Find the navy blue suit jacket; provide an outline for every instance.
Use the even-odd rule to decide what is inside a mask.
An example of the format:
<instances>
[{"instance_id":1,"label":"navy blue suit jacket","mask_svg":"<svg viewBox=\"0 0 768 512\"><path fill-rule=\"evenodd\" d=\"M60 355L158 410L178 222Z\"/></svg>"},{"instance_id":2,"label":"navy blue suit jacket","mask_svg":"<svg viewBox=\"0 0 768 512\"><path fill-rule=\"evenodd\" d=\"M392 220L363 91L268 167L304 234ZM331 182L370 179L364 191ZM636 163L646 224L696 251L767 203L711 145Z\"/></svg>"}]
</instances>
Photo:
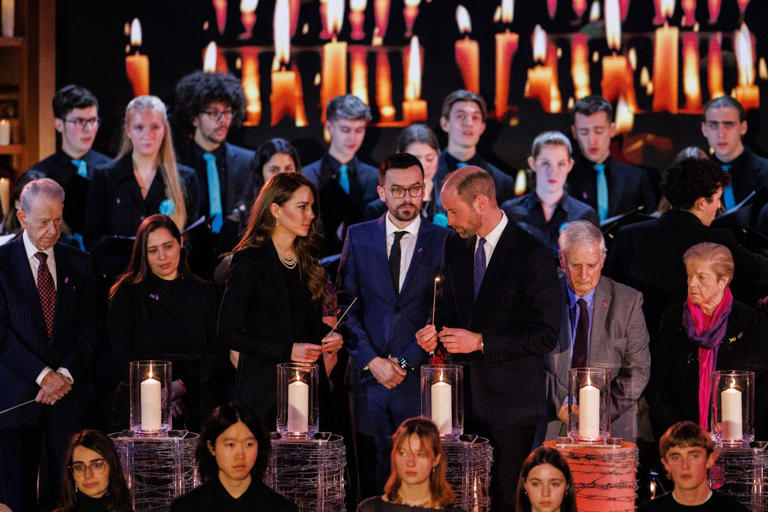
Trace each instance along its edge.
<instances>
[{"instance_id":1,"label":"navy blue suit jacket","mask_svg":"<svg viewBox=\"0 0 768 512\"><path fill-rule=\"evenodd\" d=\"M93 318L93 300L94 280L89 257L86 253L61 243L54 245L56 268L56 303L52 338L48 339L43 314L34 279L26 254L22 237L18 237L0 248L0 381L2 389L0 393L0 411L34 398L40 389L35 380L46 365L54 370L60 367L67 368L74 380L73 389L52 407L54 421L63 427L77 426L88 394L91 390L90 367L98 325ZM39 421L43 405L31 404L0 416L0 430L34 425Z\"/></svg>"},{"instance_id":2,"label":"navy blue suit jacket","mask_svg":"<svg viewBox=\"0 0 768 512\"><path fill-rule=\"evenodd\" d=\"M352 357L354 372L358 372L376 357L405 357L415 369L425 362L425 354L415 340L415 332L424 326L429 320L431 313L434 278L439 275L444 241L449 231L422 219L412 258L400 292L396 292L389 269L386 247L386 213L378 219L350 226L342 254L339 277L340 299L340 308L346 308L356 296L357 301L348 314L346 322L346 345ZM369 374L364 377L366 382L374 378ZM354 379L355 384L361 379Z\"/></svg>"}]
</instances>

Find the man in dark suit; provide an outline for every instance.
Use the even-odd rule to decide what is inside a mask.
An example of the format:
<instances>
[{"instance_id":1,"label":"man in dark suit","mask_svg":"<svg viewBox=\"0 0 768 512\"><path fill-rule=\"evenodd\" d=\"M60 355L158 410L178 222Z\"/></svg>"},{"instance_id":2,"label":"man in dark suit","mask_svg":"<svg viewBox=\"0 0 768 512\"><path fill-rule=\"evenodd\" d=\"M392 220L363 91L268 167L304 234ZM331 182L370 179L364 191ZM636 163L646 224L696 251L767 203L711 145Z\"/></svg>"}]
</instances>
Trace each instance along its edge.
<instances>
[{"instance_id":1,"label":"man in dark suit","mask_svg":"<svg viewBox=\"0 0 768 512\"><path fill-rule=\"evenodd\" d=\"M359 160L356 154L363 142L367 123L371 120L370 108L354 95L349 94L333 98L327 103L325 129L330 135L329 151L320 159L304 167L304 174L318 187L322 206L320 215L324 231L323 256L340 253L347 228L351 225L363 221L366 206L377 198L378 172L376 168Z\"/></svg>"},{"instance_id":2,"label":"man in dark suit","mask_svg":"<svg viewBox=\"0 0 768 512\"><path fill-rule=\"evenodd\" d=\"M643 294L644 301L643 308L649 333L657 333L662 311L668 307L685 301L687 291L687 274L681 258L688 248L700 242L713 242L727 246L734 257L735 273L731 288L736 298L744 303L754 305L757 299L765 296L768 284L768 258L750 251L738 243L730 231L720 228L710 227L721 205L722 190L730 181L730 175L710 160L686 159L676 163L667 171L662 189L672 208L658 218L626 226L621 229L607 258L604 273L615 280L638 290Z\"/></svg>"},{"instance_id":3,"label":"man in dark suit","mask_svg":"<svg viewBox=\"0 0 768 512\"><path fill-rule=\"evenodd\" d=\"M423 169L418 159L408 153L398 153L385 158L379 169L379 196L387 207L387 212L378 219L350 227L342 254L339 278L341 294L340 306L343 310L357 296L357 301L348 314L345 337L351 356L351 383L355 400L355 417L357 429L359 466L362 479L361 490L363 498L380 493L388 476L392 434L401 422L420 413L420 381L418 369L426 360L425 354L416 342L414 335L431 313L434 280L439 274L444 240L449 231L423 219L420 214L424 190Z\"/></svg>"},{"instance_id":4,"label":"man in dark suit","mask_svg":"<svg viewBox=\"0 0 768 512\"><path fill-rule=\"evenodd\" d=\"M0 500L16 510L49 510L55 503L65 451L70 437L81 425L81 418L88 395L92 389L89 370L95 336L92 299L93 279L88 254L58 242L62 220L64 191L54 180L43 178L26 184L21 195L18 218L24 230L20 236L0 248L0 381L2 385L0 396L0 411L31 400L36 402L0 415L0 459L2 463L2 490Z\"/></svg>"},{"instance_id":5,"label":"man in dark suit","mask_svg":"<svg viewBox=\"0 0 768 512\"><path fill-rule=\"evenodd\" d=\"M599 228L586 221L577 221L569 224L559 236L559 259L564 275L561 279L561 324L559 345L549 356L550 371L558 378L554 404L558 413L558 419L550 422L547 434L548 440L565 434L568 418L567 406L568 372L572 367L599 367L611 370L611 435L634 443L638 435L638 412L639 400L648 382L650 374L649 336L642 310L642 296L639 292L601 275L606 253L605 241Z\"/></svg>"},{"instance_id":6,"label":"man in dark suit","mask_svg":"<svg viewBox=\"0 0 768 512\"><path fill-rule=\"evenodd\" d=\"M102 167L110 162L110 158L92 149L100 124L98 99L88 90L76 85L68 85L57 91L53 99L54 127L61 137L60 149L48 157L33 165L29 170L37 170L59 183L64 189L68 199L64 207L64 221L82 247L82 236L84 229L85 209L89 185L95 168Z\"/></svg>"},{"instance_id":7,"label":"man in dark suit","mask_svg":"<svg viewBox=\"0 0 768 512\"><path fill-rule=\"evenodd\" d=\"M647 171L614 160L610 154L610 142L615 133L612 105L602 96L588 96L577 101L574 106L572 133L579 146L581 154L568 178L566 185L569 193L578 200L586 203L596 210L601 222L608 218L635 210L641 207L649 214L657 209L657 199Z\"/></svg>"},{"instance_id":8,"label":"man in dark suit","mask_svg":"<svg viewBox=\"0 0 768 512\"><path fill-rule=\"evenodd\" d=\"M469 165L480 167L492 175L495 185L498 205L514 197L514 178L488 162L477 154L477 147L479 140L486 128L487 108L485 101L481 95L464 89L451 92L444 100L440 120L440 127L448 136L447 146L440 154L435 179L438 189L449 173L459 168ZM445 215L439 194L435 196L439 215ZM438 217L438 223L445 222L445 218Z\"/></svg>"},{"instance_id":9,"label":"man in dark suit","mask_svg":"<svg viewBox=\"0 0 768 512\"><path fill-rule=\"evenodd\" d=\"M721 96L708 102L704 107L701 126L702 132L713 152L710 158L731 175L731 184L723 188L723 204L728 211L748 196L751 192L768 185L768 160L758 156L743 144L742 138L747 132L746 112L737 100L729 96Z\"/></svg>"},{"instance_id":10,"label":"man in dark suit","mask_svg":"<svg viewBox=\"0 0 768 512\"><path fill-rule=\"evenodd\" d=\"M189 263L193 272L205 278L210 279L222 253L231 251L237 240L239 223L229 218L247 191L253 170L255 152L226 142L230 127L239 125L245 115L246 100L239 80L230 74L212 73L197 71L183 77L176 86L176 96L175 109L177 120L183 123L191 137L178 147L179 162L194 169L199 183L199 212L187 212L191 222L204 215L207 221L207 227L196 229L189 243Z\"/></svg>"},{"instance_id":11,"label":"man in dark suit","mask_svg":"<svg viewBox=\"0 0 768 512\"><path fill-rule=\"evenodd\" d=\"M447 236L441 273L438 324L443 327L438 334L435 325L428 325L415 333L419 344L426 352L438 349L438 339L451 359L464 365L466 427L468 431L489 437L494 447L493 500L495 510L514 510L516 484L522 462L532 448L537 423L549 417L545 357L557 344L560 320L558 280L550 250L534 237L509 221L496 202L496 191L491 175L478 167L468 166L453 172L444 181L441 194L450 225L457 231Z\"/></svg>"}]
</instances>

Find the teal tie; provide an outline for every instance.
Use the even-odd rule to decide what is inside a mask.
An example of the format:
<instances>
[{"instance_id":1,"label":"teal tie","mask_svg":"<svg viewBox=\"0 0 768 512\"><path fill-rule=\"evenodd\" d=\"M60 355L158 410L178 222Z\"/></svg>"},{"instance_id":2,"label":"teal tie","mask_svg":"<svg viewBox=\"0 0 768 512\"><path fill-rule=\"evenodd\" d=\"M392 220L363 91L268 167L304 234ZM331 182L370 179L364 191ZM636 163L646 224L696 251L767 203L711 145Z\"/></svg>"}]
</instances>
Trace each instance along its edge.
<instances>
[{"instance_id":1,"label":"teal tie","mask_svg":"<svg viewBox=\"0 0 768 512\"><path fill-rule=\"evenodd\" d=\"M605 173L605 163L595 164L594 168L597 172L597 211L600 221L603 221L608 215L609 206L608 193L608 188L607 179Z\"/></svg>"},{"instance_id":2,"label":"teal tie","mask_svg":"<svg viewBox=\"0 0 768 512\"><path fill-rule=\"evenodd\" d=\"M730 210L734 207L736 203L735 198L733 191L732 184L729 184L723 189L722 200L726 210ZM732 167L732 164L724 164L720 166L726 172L730 171Z\"/></svg>"},{"instance_id":3,"label":"teal tie","mask_svg":"<svg viewBox=\"0 0 768 512\"><path fill-rule=\"evenodd\" d=\"M345 192L345 193L350 194L350 185L348 168L348 164L342 164L339 168L339 176L338 180L339 184Z\"/></svg>"},{"instance_id":4,"label":"teal tie","mask_svg":"<svg viewBox=\"0 0 768 512\"><path fill-rule=\"evenodd\" d=\"M206 162L209 202L209 214L213 219L211 228L214 233L219 233L223 223L222 208L219 177L216 162L216 158L213 153L207 152L202 155Z\"/></svg>"},{"instance_id":5,"label":"teal tie","mask_svg":"<svg viewBox=\"0 0 768 512\"><path fill-rule=\"evenodd\" d=\"M87 164L85 160L79 159L71 159L71 163L77 167L77 174L82 177L87 179L88 177L87 168Z\"/></svg>"}]
</instances>

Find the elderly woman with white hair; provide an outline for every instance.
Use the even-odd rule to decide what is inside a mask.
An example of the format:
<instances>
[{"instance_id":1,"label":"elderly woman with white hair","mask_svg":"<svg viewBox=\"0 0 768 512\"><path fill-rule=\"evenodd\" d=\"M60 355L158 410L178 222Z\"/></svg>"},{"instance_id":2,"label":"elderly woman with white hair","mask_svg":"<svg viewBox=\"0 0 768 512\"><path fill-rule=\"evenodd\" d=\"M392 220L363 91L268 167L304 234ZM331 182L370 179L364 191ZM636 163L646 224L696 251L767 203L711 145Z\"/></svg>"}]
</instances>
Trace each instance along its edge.
<instances>
[{"instance_id":1,"label":"elderly woman with white hair","mask_svg":"<svg viewBox=\"0 0 768 512\"><path fill-rule=\"evenodd\" d=\"M768 320L762 313L735 300L729 288L734 272L733 256L728 248L716 243L704 242L692 246L683 254L683 261L687 274L687 299L684 303L671 306L664 312L658 334L652 344L652 374L649 390L651 417L655 432L659 435L676 422L686 420L696 422L707 431L711 427L710 408L713 389L712 372L718 370L750 370L756 372L756 439L765 439L768 429L766 401L768 389Z\"/></svg>"}]
</instances>

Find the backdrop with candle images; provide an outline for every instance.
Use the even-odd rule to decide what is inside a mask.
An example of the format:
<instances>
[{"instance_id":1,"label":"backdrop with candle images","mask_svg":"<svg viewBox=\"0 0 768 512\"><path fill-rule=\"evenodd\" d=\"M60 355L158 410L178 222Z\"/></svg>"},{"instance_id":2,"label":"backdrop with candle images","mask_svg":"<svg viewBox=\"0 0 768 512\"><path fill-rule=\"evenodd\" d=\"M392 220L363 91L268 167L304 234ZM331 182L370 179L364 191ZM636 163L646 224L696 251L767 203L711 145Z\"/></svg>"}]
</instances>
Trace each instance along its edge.
<instances>
[{"instance_id":1,"label":"backdrop with candle images","mask_svg":"<svg viewBox=\"0 0 768 512\"><path fill-rule=\"evenodd\" d=\"M495 1L415 0L167 0L160 4L146 0L119 3L87 0L57 3L57 84L79 83L93 90L101 101L103 122L95 147L114 154L118 141L123 108L135 92L148 90L171 103L174 85L182 75L202 67L207 52L211 69L227 70L242 79L248 102L248 116L244 128L232 134L231 140L253 148L268 137L283 136L296 143L305 164L322 154L322 106L332 96L349 91L370 104L374 117L361 153L363 159L376 163L394 148L397 132L411 121L424 120L446 141L439 128L440 104L447 93L462 86L480 92L489 103L490 119L479 150L509 173L523 166L533 137L543 129L569 130L569 108L575 98L602 92L616 105L620 136L615 139L615 155L637 165L663 169L679 149L694 144L705 147L699 126L700 106L714 95L733 94L750 107L747 141L759 154L768 150L767 110L758 108L767 77L768 38L757 26L768 12L767 2L756 0L580 0Z\"/></svg>"}]
</instances>

